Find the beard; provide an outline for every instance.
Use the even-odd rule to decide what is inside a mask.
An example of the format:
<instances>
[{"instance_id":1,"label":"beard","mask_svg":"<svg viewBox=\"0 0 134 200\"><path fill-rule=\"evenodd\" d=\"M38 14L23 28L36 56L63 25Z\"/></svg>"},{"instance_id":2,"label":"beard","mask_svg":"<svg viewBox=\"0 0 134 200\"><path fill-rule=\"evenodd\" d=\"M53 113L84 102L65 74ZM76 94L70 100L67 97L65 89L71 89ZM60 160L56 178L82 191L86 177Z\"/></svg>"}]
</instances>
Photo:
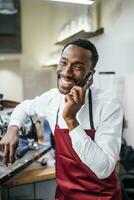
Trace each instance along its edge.
<instances>
[{"instance_id":1,"label":"beard","mask_svg":"<svg viewBox=\"0 0 134 200\"><path fill-rule=\"evenodd\" d=\"M60 72L57 72L57 88L59 89L60 93L64 94L65 95L69 93L70 93L70 92L74 85L75 87L79 82L80 81L72 77L62 75Z\"/></svg>"}]
</instances>

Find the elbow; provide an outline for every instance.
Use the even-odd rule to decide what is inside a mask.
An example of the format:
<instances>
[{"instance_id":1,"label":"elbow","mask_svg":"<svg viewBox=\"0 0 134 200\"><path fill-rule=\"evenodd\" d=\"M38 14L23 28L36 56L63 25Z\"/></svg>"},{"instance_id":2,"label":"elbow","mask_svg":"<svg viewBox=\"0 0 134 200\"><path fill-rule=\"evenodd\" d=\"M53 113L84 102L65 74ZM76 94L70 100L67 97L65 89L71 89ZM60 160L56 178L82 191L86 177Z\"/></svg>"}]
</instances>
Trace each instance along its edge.
<instances>
[{"instance_id":1,"label":"elbow","mask_svg":"<svg viewBox=\"0 0 134 200\"><path fill-rule=\"evenodd\" d=\"M110 159L107 158L107 162L105 162L102 168L96 172L96 176L100 179L104 179L109 177L111 175L115 168L115 162L114 162Z\"/></svg>"}]
</instances>

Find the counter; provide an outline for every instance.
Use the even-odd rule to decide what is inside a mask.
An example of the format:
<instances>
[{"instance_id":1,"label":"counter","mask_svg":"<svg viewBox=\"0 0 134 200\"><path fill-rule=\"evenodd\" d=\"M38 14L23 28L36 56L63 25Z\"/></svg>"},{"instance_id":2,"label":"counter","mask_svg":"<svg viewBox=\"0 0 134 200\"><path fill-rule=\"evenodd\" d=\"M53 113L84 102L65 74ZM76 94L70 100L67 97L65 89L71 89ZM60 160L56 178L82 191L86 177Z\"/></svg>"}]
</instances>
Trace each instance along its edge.
<instances>
[{"instance_id":1,"label":"counter","mask_svg":"<svg viewBox=\"0 0 134 200\"><path fill-rule=\"evenodd\" d=\"M41 166L41 165L40 161L34 161L32 164L21 172L4 184L5 185L9 187L15 186L17 185L26 184L39 181L46 180L54 179L55 177L55 167L53 166ZM48 154L44 155L47 156L47 155Z\"/></svg>"},{"instance_id":2,"label":"counter","mask_svg":"<svg viewBox=\"0 0 134 200\"><path fill-rule=\"evenodd\" d=\"M50 199L48 200L54 199L55 189L56 189L55 174L55 166L42 166L41 163L42 158L52 159L51 153L49 150L49 152L36 161L35 161L29 166L18 174L16 175L5 183L2 187L2 200L19 200L19 198L28 199L32 200L33 199ZM24 193L25 190L25 195Z\"/></svg>"}]
</instances>

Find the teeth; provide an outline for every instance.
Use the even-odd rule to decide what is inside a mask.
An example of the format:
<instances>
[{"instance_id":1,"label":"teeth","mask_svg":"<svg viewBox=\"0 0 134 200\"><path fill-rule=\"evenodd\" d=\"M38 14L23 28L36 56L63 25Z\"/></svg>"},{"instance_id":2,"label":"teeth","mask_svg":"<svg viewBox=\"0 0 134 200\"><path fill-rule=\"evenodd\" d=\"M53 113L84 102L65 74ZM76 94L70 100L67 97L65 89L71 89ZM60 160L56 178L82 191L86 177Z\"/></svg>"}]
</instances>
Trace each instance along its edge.
<instances>
[{"instance_id":1,"label":"teeth","mask_svg":"<svg viewBox=\"0 0 134 200\"><path fill-rule=\"evenodd\" d=\"M69 85L74 83L72 81L68 81L63 78L61 78L61 79L62 84Z\"/></svg>"},{"instance_id":2,"label":"teeth","mask_svg":"<svg viewBox=\"0 0 134 200\"><path fill-rule=\"evenodd\" d=\"M66 79L61 79L62 83L67 84L71 82L64 80Z\"/></svg>"}]
</instances>

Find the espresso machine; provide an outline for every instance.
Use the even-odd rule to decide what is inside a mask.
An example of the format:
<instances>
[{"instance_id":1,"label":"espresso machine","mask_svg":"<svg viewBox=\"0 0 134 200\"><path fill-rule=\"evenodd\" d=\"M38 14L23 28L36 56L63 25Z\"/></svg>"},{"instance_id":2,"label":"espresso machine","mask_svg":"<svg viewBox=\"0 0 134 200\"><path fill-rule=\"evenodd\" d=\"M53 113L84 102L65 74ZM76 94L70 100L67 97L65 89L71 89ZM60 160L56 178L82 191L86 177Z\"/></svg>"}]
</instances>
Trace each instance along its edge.
<instances>
[{"instance_id":1,"label":"espresso machine","mask_svg":"<svg viewBox=\"0 0 134 200\"><path fill-rule=\"evenodd\" d=\"M3 162L3 153L1 149L0 150L0 184L2 184L6 182L7 181L34 161L36 160L46 153L51 149L51 146L46 145L44 144L40 144L38 141L38 132L36 126L37 119L36 119L29 117L23 124L19 131L19 141L18 145L16 149L15 158L15 162L9 167L5 166ZM1 100L0 103L0 142L7 130L9 123L11 114L14 108L4 108Z\"/></svg>"}]
</instances>

